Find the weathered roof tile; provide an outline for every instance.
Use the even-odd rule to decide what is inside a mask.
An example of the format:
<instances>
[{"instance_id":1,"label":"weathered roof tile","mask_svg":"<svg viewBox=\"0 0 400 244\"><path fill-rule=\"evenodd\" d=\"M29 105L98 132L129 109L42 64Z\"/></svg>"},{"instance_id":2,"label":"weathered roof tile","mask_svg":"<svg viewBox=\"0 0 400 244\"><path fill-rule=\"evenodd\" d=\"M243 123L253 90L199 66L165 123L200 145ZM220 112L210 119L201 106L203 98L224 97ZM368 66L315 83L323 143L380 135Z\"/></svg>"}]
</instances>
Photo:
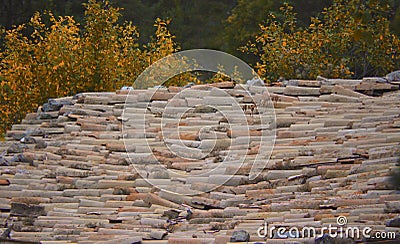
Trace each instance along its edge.
<instances>
[{"instance_id":1,"label":"weathered roof tile","mask_svg":"<svg viewBox=\"0 0 400 244\"><path fill-rule=\"evenodd\" d=\"M90 243L112 242L127 243L142 241L146 243L228 243L237 231L248 232L251 241L264 241L255 233L264 220L274 226L321 226L335 223L338 215L346 216L350 226L372 226L374 230L399 231L397 227L385 226L400 210L398 194L389 183L390 174L397 166L399 158L400 126L399 117L400 103L399 86L375 77L358 80L326 79L315 80L291 80L283 87L267 87L275 111L277 136L271 158L262 173L254 180L247 179L252 166L248 162L256 157L261 147L256 146L262 135L274 127L258 125L256 116L259 111L251 109L252 99L244 89L231 82L182 88L176 87L144 90L122 91L115 93L83 93L73 97L51 101L36 113L28 114L21 124L15 125L6 135L7 142L0 142L0 150L5 151L0 158L0 220L32 218L24 222L19 220L20 229L12 230L12 239ZM264 87L244 86L259 99L266 95ZM242 107L248 126L244 126L232 104L237 103ZM166 151L166 145L187 157L197 156L197 160L186 160ZM229 152L231 158L215 170L210 172ZM233 96L229 102L216 87ZM204 126L215 127L215 131L200 131ZM158 162L174 171L167 171L158 166ZM139 173L150 170L148 174L144 180ZM239 159L242 154L247 156L243 165ZM153 186L154 182L165 189L161 190ZM252 137L249 145L246 137L249 133ZM125 100L131 105L124 111ZM179 135L175 130L178 125L182 130ZM217 109L223 109L226 114L218 113ZM186 147L191 147L191 153L187 154ZM202 156L211 149L211 155ZM160 117L167 107L165 117ZM180 119L180 113L187 113ZM122 121L125 127L122 135Z\"/></svg>"}]
</instances>

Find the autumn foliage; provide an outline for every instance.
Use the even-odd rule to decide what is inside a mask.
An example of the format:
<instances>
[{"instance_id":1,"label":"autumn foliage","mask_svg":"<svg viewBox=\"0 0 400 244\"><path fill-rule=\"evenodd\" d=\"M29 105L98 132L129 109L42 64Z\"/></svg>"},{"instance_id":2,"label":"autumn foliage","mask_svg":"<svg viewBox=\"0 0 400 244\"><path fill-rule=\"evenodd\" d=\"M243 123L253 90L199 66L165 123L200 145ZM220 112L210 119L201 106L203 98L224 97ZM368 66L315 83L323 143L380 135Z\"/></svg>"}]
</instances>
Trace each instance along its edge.
<instances>
[{"instance_id":1,"label":"autumn foliage","mask_svg":"<svg viewBox=\"0 0 400 244\"><path fill-rule=\"evenodd\" d=\"M139 33L134 25L128 22L122 24L118 23L120 9L110 6L108 2L91 0L85 6L85 21L82 27L70 16L61 17L55 16L50 12L46 12L42 15L37 12L28 23L3 32L4 40L4 47L0 54L1 61L0 66L0 135L12 124L18 122L26 113L34 110L49 98L54 97L68 96L83 91L110 91L118 89L125 85L132 85L135 79L143 70L154 62L163 57L176 52L179 48L174 41L174 37L168 30L169 20L164 21L160 19L155 20L155 33L148 44L142 45L138 44ZM30 36L24 35L27 31L31 32Z\"/></svg>"},{"instance_id":2,"label":"autumn foliage","mask_svg":"<svg viewBox=\"0 0 400 244\"><path fill-rule=\"evenodd\" d=\"M255 67L265 80L273 82L281 77L288 78L314 79L319 75L331 78L343 78L347 77L358 78L366 76L382 76L400 67L400 42L397 36L390 32L388 20L385 16L389 9L389 5L381 4L385 1L367 0L335 0L333 4L322 12L320 16L311 19L311 23L308 27L302 28L297 25L297 19L292 7L288 5L282 6L280 18L271 13L264 24L260 25L260 32L256 37L254 41L242 48L243 51L253 53L260 59Z\"/></svg>"}]
</instances>

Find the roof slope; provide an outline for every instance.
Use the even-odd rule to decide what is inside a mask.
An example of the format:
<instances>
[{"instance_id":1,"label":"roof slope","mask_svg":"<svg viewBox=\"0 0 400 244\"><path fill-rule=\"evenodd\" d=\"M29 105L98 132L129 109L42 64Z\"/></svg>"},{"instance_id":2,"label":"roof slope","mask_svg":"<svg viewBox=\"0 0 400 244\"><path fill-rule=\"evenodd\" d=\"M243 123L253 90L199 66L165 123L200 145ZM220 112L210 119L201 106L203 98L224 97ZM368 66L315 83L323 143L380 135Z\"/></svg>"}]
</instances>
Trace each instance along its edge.
<instances>
[{"instance_id":1,"label":"roof slope","mask_svg":"<svg viewBox=\"0 0 400 244\"><path fill-rule=\"evenodd\" d=\"M276 120L276 141L271 157L264 171L254 180L248 180L250 168L246 163L237 168L234 161L213 173L201 177L194 174L209 168L230 150L240 150L241 128L216 132L219 142L230 138L235 142L202 159L189 161L180 159L161 149L163 135L157 122L167 101L183 88L162 88L152 99L147 96L154 90L134 91L137 101L129 111L131 118L139 117L149 110L144 104L151 100L151 113L147 115L146 131L133 120L127 130L130 143L126 149L122 136L122 114L127 94L123 90L116 93L84 93L71 97L51 100L35 113L28 114L21 124L16 124L7 134L6 142L0 142L0 152L5 151L0 158L0 219L2 223L13 224L11 235L13 239L31 241L58 241L88 243L112 242L131 243L154 240L164 239L166 243L209 243L222 243L230 241L234 231L243 230L250 234L250 241L263 241L255 232L266 220L270 225L323 227L329 224L337 225L337 216L346 216L350 226L369 226L375 231L399 231L399 227L387 222L397 217L400 210L400 195L390 186L388 179L398 163L400 135L400 94L398 85L383 83L380 78L365 78L361 80L318 80L314 81L294 80L288 81L285 86L268 88L275 108ZM183 125L191 129L180 137L198 151L200 140L197 129L205 123L221 125L221 119L214 110L205 108L205 111L192 111L193 123ZM199 98L199 93L209 91L211 86L193 86L186 95L174 103L174 107L185 109L193 104L207 102ZM214 190L194 196L173 194L156 188L141 178L139 170L150 167L147 177L158 184L177 191L200 191L216 185ZM168 177L160 167L148 161L148 153L154 153L165 167L180 173L180 177ZM215 85L244 102L243 97L235 93L239 90L231 82ZM258 151L250 146L246 151L250 158ZM236 171L222 187L217 184ZM236 232L231 241L240 240L240 232ZM144 146L148 141L153 152L148 152ZM127 154L135 161L139 165L131 165ZM255 86L248 88L255 94L259 88ZM214 99L217 95L208 94L207 99ZM177 143L171 139L168 143L172 146ZM260 136L254 131L253 136Z\"/></svg>"}]
</instances>

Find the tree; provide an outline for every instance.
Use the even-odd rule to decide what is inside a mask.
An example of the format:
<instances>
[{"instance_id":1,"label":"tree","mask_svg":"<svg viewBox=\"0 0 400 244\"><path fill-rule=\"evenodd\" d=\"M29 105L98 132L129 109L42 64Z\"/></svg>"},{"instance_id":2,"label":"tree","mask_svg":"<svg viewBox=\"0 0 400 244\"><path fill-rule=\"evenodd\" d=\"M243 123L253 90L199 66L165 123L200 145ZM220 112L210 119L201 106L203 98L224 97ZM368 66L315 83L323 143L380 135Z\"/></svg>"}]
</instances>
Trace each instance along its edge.
<instances>
[{"instance_id":1,"label":"tree","mask_svg":"<svg viewBox=\"0 0 400 244\"><path fill-rule=\"evenodd\" d=\"M252 37L256 35L259 29L259 23L261 23L269 11L277 10L276 6L274 5L274 1L270 0L238 0L237 5L232 9L231 13L225 22L224 37L225 44L223 49L237 56L242 56L238 48L247 44L247 43ZM247 60L251 59L256 60L248 55Z\"/></svg>"},{"instance_id":2,"label":"tree","mask_svg":"<svg viewBox=\"0 0 400 244\"><path fill-rule=\"evenodd\" d=\"M261 0L238 0L237 5L232 9L231 13L225 22L224 33L224 42L223 49L235 55L243 58L250 63L255 64L257 58L252 55L246 55L239 51L239 47L246 45L249 40L256 36L259 31L259 25L264 23L265 19L269 14L273 14L278 19L284 18L279 9L285 2L287 2L294 6L294 10L298 15L298 24L303 27L308 26L310 19L310 17L318 14L324 7L328 7L331 3L331 0L295 0L283 1Z\"/></svg>"},{"instance_id":3,"label":"tree","mask_svg":"<svg viewBox=\"0 0 400 244\"><path fill-rule=\"evenodd\" d=\"M386 15L390 6L374 0L335 0L332 6L324 10L319 18L311 18L311 24L305 29L298 26L296 16L291 6L287 5L281 8L283 19L279 20L275 15L271 14L267 20L265 25L261 25L260 32L256 37L254 42L244 47L243 51L253 53L259 57L259 61L256 66L258 73L268 81L275 81L280 77L314 79L318 75L335 78L342 77L353 77L358 78L366 76L381 76L399 67L399 58L400 43L398 37L390 31L389 21Z\"/></svg>"},{"instance_id":4,"label":"tree","mask_svg":"<svg viewBox=\"0 0 400 244\"><path fill-rule=\"evenodd\" d=\"M144 46L139 45L137 41L139 34L135 26L130 21L119 25L120 9L112 6L106 1L89 0L85 7L85 14L84 23L82 27L70 16L55 16L51 11L43 14L35 13L28 23L20 25L4 32L4 45L0 55L0 133L4 133L10 125L21 120L26 113L36 110L38 106L49 98L72 95L82 91L110 91L118 89L124 85L132 85L138 75L147 67L164 56L171 54L179 49L174 40L174 36L169 32L168 27L169 22L158 19L155 23L155 34L150 43ZM25 34L28 29L29 37Z\"/></svg>"}]
</instances>

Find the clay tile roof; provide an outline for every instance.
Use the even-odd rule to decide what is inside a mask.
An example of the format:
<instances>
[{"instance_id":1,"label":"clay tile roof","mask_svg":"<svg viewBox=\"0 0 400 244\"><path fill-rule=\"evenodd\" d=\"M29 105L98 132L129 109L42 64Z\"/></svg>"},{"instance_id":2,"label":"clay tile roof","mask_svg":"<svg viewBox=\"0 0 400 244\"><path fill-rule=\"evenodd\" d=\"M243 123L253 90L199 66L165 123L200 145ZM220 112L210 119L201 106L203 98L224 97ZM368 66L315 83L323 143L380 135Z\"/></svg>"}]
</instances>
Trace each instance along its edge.
<instances>
[{"instance_id":1,"label":"clay tile roof","mask_svg":"<svg viewBox=\"0 0 400 244\"><path fill-rule=\"evenodd\" d=\"M185 89L175 87L161 88L151 96L155 89L132 91L127 101L127 91L103 93L82 93L72 97L54 99L45 104L35 113L27 114L25 119L6 133L6 141L0 143L0 214L1 231L10 230L10 238L3 236L1 240L52 243L224 243L248 238L252 241L264 241L255 232L266 221L272 226L313 226L317 228L336 223L338 216L346 216L350 226L369 226L377 231L399 231L399 225L387 223L398 217L400 210L400 196L389 182L391 173L397 168L400 150L400 96L399 85L385 82L378 78L365 78L361 80L322 79L314 80L289 80L283 86L267 88L276 114L275 128L256 124L251 99L232 83L195 86ZM255 180L249 180L250 164L239 164L235 157L246 152L249 159L254 159L261 148L255 146L258 139L268 129L276 132L275 145L265 168ZM212 104L226 108L233 106L231 101L214 93L212 88L222 89L239 101L250 124L247 128L240 125L224 127L228 123ZM183 129L177 134L172 120L176 114L186 114L179 124ZM213 171L209 171L228 155L230 150L235 152L229 162ZM250 148L243 148L247 132L251 135ZM247 87L251 94L257 94L258 86ZM180 156L167 151L165 144ZM131 106L124 110L125 101L130 102ZM295 237L299 241L315 239ZM140 123L145 113L147 123ZM160 116L165 119L162 129ZM162 186L163 191L152 185Z\"/></svg>"}]
</instances>

